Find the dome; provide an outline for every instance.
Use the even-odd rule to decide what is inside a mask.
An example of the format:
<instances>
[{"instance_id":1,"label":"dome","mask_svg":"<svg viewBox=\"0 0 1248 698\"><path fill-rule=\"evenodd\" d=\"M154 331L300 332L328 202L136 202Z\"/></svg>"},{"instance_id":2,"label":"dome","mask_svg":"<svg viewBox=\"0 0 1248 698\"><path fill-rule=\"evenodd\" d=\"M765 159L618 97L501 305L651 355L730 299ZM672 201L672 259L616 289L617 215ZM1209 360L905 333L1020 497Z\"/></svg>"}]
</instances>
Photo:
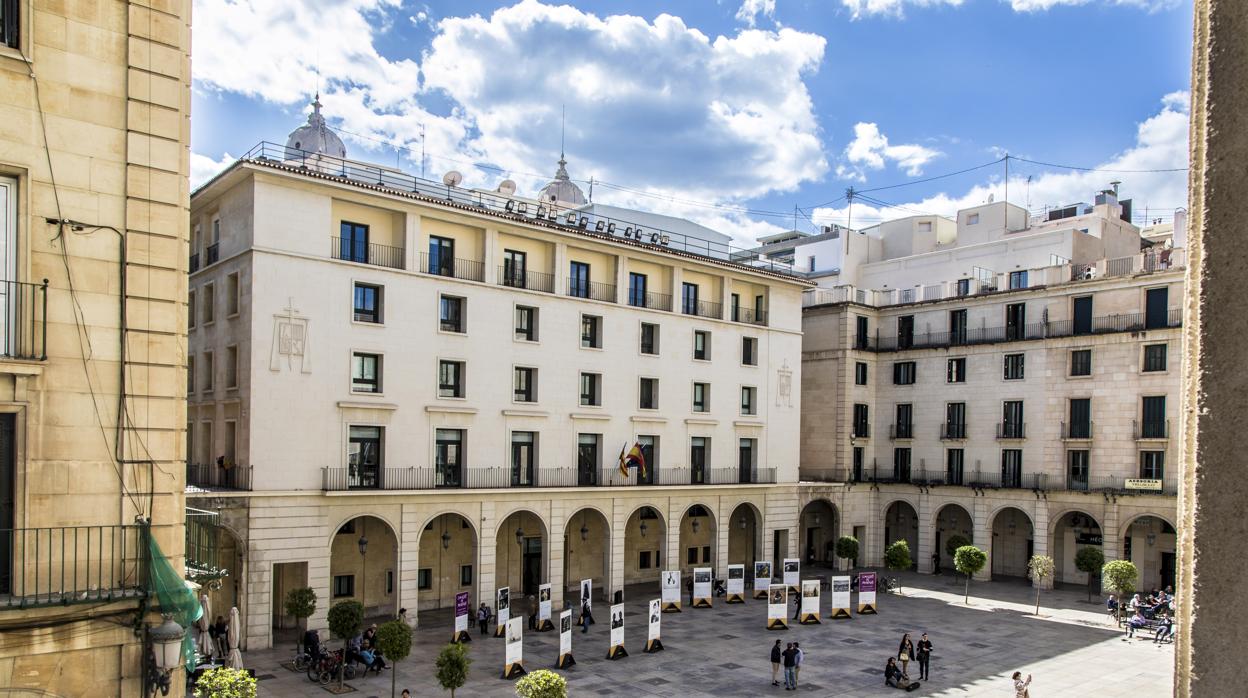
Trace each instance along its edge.
<instances>
[{"instance_id":1,"label":"dome","mask_svg":"<svg viewBox=\"0 0 1248 698\"><path fill-rule=\"evenodd\" d=\"M570 180L566 167L567 162L562 153L558 162L559 166L554 179L540 190L538 200L542 202L556 202L564 205L577 206L586 204L587 200L580 188Z\"/></svg>"},{"instance_id":2,"label":"dome","mask_svg":"<svg viewBox=\"0 0 1248 698\"><path fill-rule=\"evenodd\" d=\"M286 147L310 153L319 153L341 158L346 158L346 149L341 139L329 129L324 118L321 114L321 105L318 94L313 103L313 111L308 117L308 123L297 128L289 135Z\"/></svg>"}]
</instances>

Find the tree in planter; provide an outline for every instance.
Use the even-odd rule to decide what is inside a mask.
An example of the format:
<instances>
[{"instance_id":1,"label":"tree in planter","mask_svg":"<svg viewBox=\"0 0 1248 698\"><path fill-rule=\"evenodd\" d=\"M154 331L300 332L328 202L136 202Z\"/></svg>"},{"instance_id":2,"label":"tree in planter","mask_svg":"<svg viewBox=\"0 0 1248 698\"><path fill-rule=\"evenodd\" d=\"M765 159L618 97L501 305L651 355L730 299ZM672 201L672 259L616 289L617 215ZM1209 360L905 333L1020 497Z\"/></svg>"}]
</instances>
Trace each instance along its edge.
<instances>
[{"instance_id":1,"label":"tree in planter","mask_svg":"<svg viewBox=\"0 0 1248 698\"><path fill-rule=\"evenodd\" d=\"M468 646L460 643L449 643L442 648L435 662L437 670L436 677L443 689L451 691L451 698L455 697L455 690L461 687L466 683L469 667L472 661L468 656Z\"/></svg>"},{"instance_id":2,"label":"tree in planter","mask_svg":"<svg viewBox=\"0 0 1248 698\"><path fill-rule=\"evenodd\" d=\"M222 667L205 671L195 683L194 692L195 698L256 698L257 694L256 679L252 678L246 670Z\"/></svg>"},{"instance_id":3,"label":"tree in planter","mask_svg":"<svg viewBox=\"0 0 1248 698\"><path fill-rule=\"evenodd\" d=\"M987 556L984 551L972 545L964 545L954 550L954 563L957 571L966 575L966 582L964 596L964 602L969 604L969 584L972 576L982 570L987 562Z\"/></svg>"},{"instance_id":4,"label":"tree in planter","mask_svg":"<svg viewBox=\"0 0 1248 698\"><path fill-rule=\"evenodd\" d=\"M1115 560L1103 565L1102 575L1107 585L1118 593L1120 599L1119 610L1125 605L1121 601L1134 593L1136 583L1139 575L1137 567L1131 561L1121 560Z\"/></svg>"},{"instance_id":5,"label":"tree in planter","mask_svg":"<svg viewBox=\"0 0 1248 698\"><path fill-rule=\"evenodd\" d=\"M884 556L884 561L885 567L891 571L895 572L908 569L913 565L908 542L903 539L894 542L887 547ZM897 590L900 595L900 583L898 583Z\"/></svg>"},{"instance_id":6,"label":"tree in planter","mask_svg":"<svg viewBox=\"0 0 1248 698\"><path fill-rule=\"evenodd\" d=\"M392 683L391 698L395 696L395 685L398 662L409 655L411 648L411 628L401 620L392 620L381 625L377 630L376 639L377 647L392 664Z\"/></svg>"},{"instance_id":7,"label":"tree in planter","mask_svg":"<svg viewBox=\"0 0 1248 698\"><path fill-rule=\"evenodd\" d=\"M340 602L332 606L328 613L328 623L332 634L342 639L344 643L344 665L348 642L361 631L363 623L363 606L361 602L352 600ZM343 687L345 676L344 666L339 669L339 690Z\"/></svg>"},{"instance_id":8,"label":"tree in planter","mask_svg":"<svg viewBox=\"0 0 1248 698\"><path fill-rule=\"evenodd\" d=\"M1097 575L1104 565L1104 557L1100 548L1087 546L1077 550L1075 557L1075 565L1077 569L1088 574L1088 602L1091 602L1092 592L1097 580Z\"/></svg>"},{"instance_id":9,"label":"tree in planter","mask_svg":"<svg viewBox=\"0 0 1248 698\"><path fill-rule=\"evenodd\" d=\"M549 670L543 669L529 673L516 682L515 689L516 695L520 698L567 698L567 682L561 675Z\"/></svg>"},{"instance_id":10,"label":"tree in planter","mask_svg":"<svg viewBox=\"0 0 1248 698\"><path fill-rule=\"evenodd\" d=\"M954 557L957 549L964 546L971 545L972 541L964 535L958 534L952 534L945 542L945 552L950 558Z\"/></svg>"},{"instance_id":11,"label":"tree in planter","mask_svg":"<svg viewBox=\"0 0 1248 698\"><path fill-rule=\"evenodd\" d=\"M859 543L857 539L851 536L842 536L836 542L835 549L835 553L838 558L844 559L850 561L858 559Z\"/></svg>"},{"instance_id":12,"label":"tree in planter","mask_svg":"<svg viewBox=\"0 0 1248 698\"><path fill-rule=\"evenodd\" d=\"M315 612L317 599L315 591L309 587L290 589L286 596L284 606L285 613L296 618L299 631L299 636L297 640L297 649L302 647L303 637L306 631L306 619Z\"/></svg>"},{"instance_id":13,"label":"tree in planter","mask_svg":"<svg viewBox=\"0 0 1248 698\"><path fill-rule=\"evenodd\" d=\"M1028 565L1033 581L1036 586L1036 606L1035 615L1039 616L1040 604L1040 596L1043 585L1046 578L1052 577L1055 571L1055 565L1054 561L1051 557L1042 555L1034 555L1030 560Z\"/></svg>"}]
</instances>

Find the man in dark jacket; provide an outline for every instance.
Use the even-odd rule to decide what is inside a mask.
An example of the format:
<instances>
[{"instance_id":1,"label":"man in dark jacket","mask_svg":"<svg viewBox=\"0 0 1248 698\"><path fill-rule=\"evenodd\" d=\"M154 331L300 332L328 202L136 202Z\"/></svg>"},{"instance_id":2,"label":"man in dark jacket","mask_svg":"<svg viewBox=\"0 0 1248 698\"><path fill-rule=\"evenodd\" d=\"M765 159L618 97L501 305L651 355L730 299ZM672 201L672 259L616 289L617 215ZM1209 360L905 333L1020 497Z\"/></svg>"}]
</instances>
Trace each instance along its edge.
<instances>
[{"instance_id":1,"label":"man in dark jacket","mask_svg":"<svg viewBox=\"0 0 1248 698\"><path fill-rule=\"evenodd\" d=\"M796 662L798 651L791 642L782 653L782 661L784 669L785 685L786 690L796 690Z\"/></svg>"},{"instance_id":2,"label":"man in dark jacket","mask_svg":"<svg viewBox=\"0 0 1248 698\"><path fill-rule=\"evenodd\" d=\"M932 651L932 644L929 639L927 633L923 633L916 649L917 660L919 664L920 674L919 678L923 680L930 680L929 669L929 664Z\"/></svg>"},{"instance_id":3,"label":"man in dark jacket","mask_svg":"<svg viewBox=\"0 0 1248 698\"><path fill-rule=\"evenodd\" d=\"M770 652L770 659L772 667L772 678L771 685L776 686L780 685L777 677L780 670L783 657L782 656L781 640L777 639Z\"/></svg>"}]
</instances>

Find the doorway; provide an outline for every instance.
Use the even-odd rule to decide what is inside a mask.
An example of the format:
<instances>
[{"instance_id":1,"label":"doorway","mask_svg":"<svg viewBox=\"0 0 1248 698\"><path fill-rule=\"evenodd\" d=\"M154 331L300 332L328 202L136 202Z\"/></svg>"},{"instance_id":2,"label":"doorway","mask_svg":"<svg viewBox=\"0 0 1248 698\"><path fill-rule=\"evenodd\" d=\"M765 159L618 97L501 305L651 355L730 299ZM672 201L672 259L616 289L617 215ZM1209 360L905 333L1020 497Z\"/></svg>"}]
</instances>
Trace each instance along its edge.
<instances>
[{"instance_id":1,"label":"doorway","mask_svg":"<svg viewBox=\"0 0 1248 698\"><path fill-rule=\"evenodd\" d=\"M1176 566L1176 554L1173 552L1161 552L1161 567L1160 571L1162 588L1175 588Z\"/></svg>"},{"instance_id":2,"label":"doorway","mask_svg":"<svg viewBox=\"0 0 1248 698\"><path fill-rule=\"evenodd\" d=\"M522 568L522 593L526 595L536 595L541 582L542 537L525 537L523 541Z\"/></svg>"}]
</instances>

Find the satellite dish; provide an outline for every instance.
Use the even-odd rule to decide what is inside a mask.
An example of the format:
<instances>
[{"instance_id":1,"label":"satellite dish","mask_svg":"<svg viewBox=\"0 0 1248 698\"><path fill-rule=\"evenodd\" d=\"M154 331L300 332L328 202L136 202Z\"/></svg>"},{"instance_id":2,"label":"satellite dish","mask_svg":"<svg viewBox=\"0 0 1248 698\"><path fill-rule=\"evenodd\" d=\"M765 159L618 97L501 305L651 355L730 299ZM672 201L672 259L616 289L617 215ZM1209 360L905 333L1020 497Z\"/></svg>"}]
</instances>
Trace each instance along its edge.
<instances>
[{"instance_id":1,"label":"satellite dish","mask_svg":"<svg viewBox=\"0 0 1248 698\"><path fill-rule=\"evenodd\" d=\"M994 193L990 193L987 200L988 203L993 203L995 199L995 195Z\"/></svg>"},{"instance_id":2,"label":"satellite dish","mask_svg":"<svg viewBox=\"0 0 1248 698\"><path fill-rule=\"evenodd\" d=\"M517 188L516 184L513 180L507 179L501 182L496 190L501 194L508 196L514 194Z\"/></svg>"},{"instance_id":3,"label":"satellite dish","mask_svg":"<svg viewBox=\"0 0 1248 698\"><path fill-rule=\"evenodd\" d=\"M442 180L445 185L452 187L456 186L463 181L463 176L459 171L451 170L445 174Z\"/></svg>"}]
</instances>

